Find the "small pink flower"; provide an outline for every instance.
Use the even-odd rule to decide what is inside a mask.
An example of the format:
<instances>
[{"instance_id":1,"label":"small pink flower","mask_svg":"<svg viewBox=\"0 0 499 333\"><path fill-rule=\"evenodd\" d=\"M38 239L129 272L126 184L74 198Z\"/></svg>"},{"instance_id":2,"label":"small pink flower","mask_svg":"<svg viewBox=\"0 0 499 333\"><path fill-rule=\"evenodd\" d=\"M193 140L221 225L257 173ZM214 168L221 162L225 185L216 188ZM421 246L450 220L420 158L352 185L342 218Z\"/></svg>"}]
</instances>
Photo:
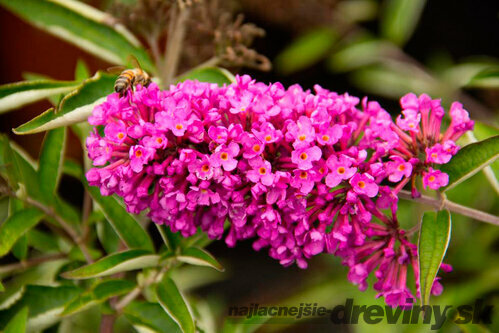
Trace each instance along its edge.
<instances>
[{"instance_id":1,"label":"small pink flower","mask_svg":"<svg viewBox=\"0 0 499 333\"><path fill-rule=\"evenodd\" d=\"M142 139L142 144L147 147L149 147L157 149L163 149L167 147L168 142L167 138L163 135L158 135L154 136L147 136Z\"/></svg>"},{"instance_id":2,"label":"small pink flower","mask_svg":"<svg viewBox=\"0 0 499 333\"><path fill-rule=\"evenodd\" d=\"M229 171L234 170L237 166L238 162L235 158L239 153L240 149L238 143L232 142L227 146L222 145L218 147L213 155L211 159L214 166L218 167L223 165L224 170Z\"/></svg>"},{"instance_id":3,"label":"small pink flower","mask_svg":"<svg viewBox=\"0 0 499 333\"><path fill-rule=\"evenodd\" d=\"M226 142L228 136L228 132L226 128L222 126L211 126L208 130L208 135L212 140L218 144L222 144Z\"/></svg>"},{"instance_id":4,"label":"small pink flower","mask_svg":"<svg viewBox=\"0 0 499 333\"><path fill-rule=\"evenodd\" d=\"M322 152L320 148L316 146L309 148L304 148L296 150L291 153L291 159L293 163L297 164L298 168L302 170L308 170L313 167L312 162L317 161L321 158Z\"/></svg>"},{"instance_id":5,"label":"small pink flower","mask_svg":"<svg viewBox=\"0 0 499 333\"><path fill-rule=\"evenodd\" d=\"M155 148L146 147L141 145L136 145L131 147L130 152L129 150L130 165L133 171L137 173L141 172L143 170L143 166L153 159L155 154Z\"/></svg>"},{"instance_id":6,"label":"small pink flower","mask_svg":"<svg viewBox=\"0 0 499 333\"><path fill-rule=\"evenodd\" d=\"M121 144L126 140L127 136L127 130L126 126L124 122L120 120L117 121L112 123L107 124L104 129L105 137L111 141L116 143Z\"/></svg>"},{"instance_id":7,"label":"small pink flower","mask_svg":"<svg viewBox=\"0 0 499 333\"><path fill-rule=\"evenodd\" d=\"M395 155L390 157L393 161L387 163L386 169L389 176L388 179L392 182L398 182L404 177L410 177L412 173L412 165L410 162L406 162L403 158Z\"/></svg>"},{"instance_id":8,"label":"small pink flower","mask_svg":"<svg viewBox=\"0 0 499 333\"><path fill-rule=\"evenodd\" d=\"M338 142L338 140L342 137L343 133L342 125L336 124L331 127L328 124L325 128L321 128L321 130L317 133L316 138L318 143L322 145L332 145Z\"/></svg>"},{"instance_id":9,"label":"small pink flower","mask_svg":"<svg viewBox=\"0 0 499 333\"><path fill-rule=\"evenodd\" d=\"M203 180L207 180L212 178L214 174L214 166L211 161L209 157L207 155L203 155L201 159L197 159L195 160L190 164L188 166L189 171L195 173L196 177Z\"/></svg>"},{"instance_id":10,"label":"small pink flower","mask_svg":"<svg viewBox=\"0 0 499 333\"><path fill-rule=\"evenodd\" d=\"M457 151L457 147L453 141L447 140L443 145L439 143L436 144L430 148L425 148L426 156L426 162L440 164L445 164L449 162L452 157Z\"/></svg>"},{"instance_id":11,"label":"small pink flower","mask_svg":"<svg viewBox=\"0 0 499 333\"><path fill-rule=\"evenodd\" d=\"M425 189L428 187L431 189L436 190L448 184L449 178L447 174L442 172L439 170L434 170L434 169L430 167L428 171L429 172L423 172L423 185Z\"/></svg>"},{"instance_id":12,"label":"small pink flower","mask_svg":"<svg viewBox=\"0 0 499 333\"><path fill-rule=\"evenodd\" d=\"M307 194L312 190L315 184L315 180L316 176L314 171L312 170L294 170L293 173L294 176L291 179L290 185L295 188L299 189L301 193L306 195Z\"/></svg>"},{"instance_id":13,"label":"small pink flower","mask_svg":"<svg viewBox=\"0 0 499 333\"><path fill-rule=\"evenodd\" d=\"M274 174L272 174L272 168L271 163L267 161L262 159L260 156L256 158L252 159L248 162L253 169L249 170L246 175L249 180L255 183L261 182L263 185L268 186L272 185L274 180Z\"/></svg>"},{"instance_id":14,"label":"small pink flower","mask_svg":"<svg viewBox=\"0 0 499 333\"><path fill-rule=\"evenodd\" d=\"M421 119L421 114L417 111L411 109L407 109L402 111L404 118L400 116L398 116L396 120L396 124L402 129L414 133L419 133L419 123Z\"/></svg>"},{"instance_id":15,"label":"small pink flower","mask_svg":"<svg viewBox=\"0 0 499 333\"><path fill-rule=\"evenodd\" d=\"M356 174L351 178L349 182L352 187L354 192L360 195L365 195L372 198L377 195L378 191L378 185L374 182L374 178L365 172L364 174Z\"/></svg>"},{"instance_id":16,"label":"small pink flower","mask_svg":"<svg viewBox=\"0 0 499 333\"><path fill-rule=\"evenodd\" d=\"M295 149L307 147L315 140L315 130L311 122L310 118L303 116L301 116L296 123L292 122L288 124L287 131L287 138L294 140L293 145Z\"/></svg>"},{"instance_id":17,"label":"small pink flower","mask_svg":"<svg viewBox=\"0 0 499 333\"><path fill-rule=\"evenodd\" d=\"M337 186L342 180L346 180L350 178L354 175L358 168L353 167L349 167L352 165L352 159L349 158L343 155L341 155L339 160L335 155L331 155L326 162L327 166L330 171L326 177L326 185L332 188Z\"/></svg>"},{"instance_id":18,"label":"small pink flower","mask_svg":"<svg viewBox=\"0 0 499 333\"><path fill-rule=\"evenodd\" d=\"M262 142L264 142L267 144L273 143L278 141L281 140L282 136L282 132L280 130L276 130L274 126L270 123L269 122L265 122L260 126L260 130L256 131L254 128L253 132L258 139Z\"/></svg>"},{"instance_id":19,"label":"small pink flower","mask_svg":"<svg viewBox=\"0 0 499 333\"><path fill-rule=\"evenodd\" d=\"M249 134L245 134L244 139L243 138L242 143L244 147L243 152L243 157L247 159L251 159L262 154L263 153L266 145L253 135Z\"/></svg>"},{"instance_id":20,"label":"small pink flower","mask_svg":"<svg viewBox=\"0 0 499 333\"><path fill-rule=\"evenodd\" d=\"M450 109L450 115L452 120L450 127L454 129L454 131L458 132L462 132L467 131L473 129L474 123L469 117L469 113L464 109L462 104L458 102L453 102Z\"/></svg>"}]
</instances>

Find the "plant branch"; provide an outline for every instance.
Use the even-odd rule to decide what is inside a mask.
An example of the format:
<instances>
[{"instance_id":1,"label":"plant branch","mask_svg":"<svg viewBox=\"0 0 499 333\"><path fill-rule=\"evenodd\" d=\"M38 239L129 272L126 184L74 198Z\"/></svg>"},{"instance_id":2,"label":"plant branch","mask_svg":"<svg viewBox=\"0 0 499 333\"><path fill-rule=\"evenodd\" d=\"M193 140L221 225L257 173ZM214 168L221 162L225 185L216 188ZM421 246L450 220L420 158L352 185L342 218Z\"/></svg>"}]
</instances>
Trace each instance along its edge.
<instances>
[{"instance_id":1,"label":"plant branch","mask_svg":"<svg viewBox=\"0 0 499 333\"><path fill-rule=\"evenodd\" d=\"M37 208L43 212L47 215L55 219L61 226L65 231L73 240L77 244L81 250L85 258L88 263L94 262L90 255L83 238L79 235L77 233L65 220L54 211L52 207L48 207L41 203L29 197L27 197L23 200L27 203Z\"/></svg>"},{"instance_id":2,"label":"plant branch","mask_svg":"<svg viewBox=\"0 0 499 333\"><path fill-rule=\"evenodd\" d=\"M26 269L48 261L53 261L61 259L66 258L66 254L62 253L55 254L44 256L37 257L26 260L16 263L0 266L0 274L10 273L14 271Z\"/></svg>"},{"instance_id":3,"label":"plant branch","mask_svg":"<svg viewBox=\"0 0 499 333\"><path fill-rule=\"evenodd\" d=\"M413 201L433 207L437 209L441 209L445 208L452 212L454 212L465 216L470 217L476 220L488 223L499 226L499 217L485 212L461 205L448 200L444 197L440 198L435 198L423 195L418 198L413 198L410 191L402 190L397 194L400 198Z\"/></svg>"},{"instance_id":4,"label":"plant branch","mask_svg":"<svg viewBox=\"0 0 499 333\"><path fill-rule=\"evenodd\" d=\"M190 13L190 7L177 8L176 6L172 8L172 19L168 33L168 39L164 64L163 72L161 76L163 86L167 86L172 83L176 73L182 51L182 47L186 30L186 22ZM178 15L175 14L178 10Z\"/></svg>"},{"instance_id":5,"label":"plant branch","mask_svg":"<svg viewBox=\"0 0 499 333\"><path fill-rule=\"evenodd\" d=\"M153 275L142 284L136 287L128 294L119 301L115 306L115 310L119 313L125 307L139 296L145 288L152 284L160 281L164 274L164 273L172 266L168 264L163 267L157 273Z\"/></svg>"}]
</instances>

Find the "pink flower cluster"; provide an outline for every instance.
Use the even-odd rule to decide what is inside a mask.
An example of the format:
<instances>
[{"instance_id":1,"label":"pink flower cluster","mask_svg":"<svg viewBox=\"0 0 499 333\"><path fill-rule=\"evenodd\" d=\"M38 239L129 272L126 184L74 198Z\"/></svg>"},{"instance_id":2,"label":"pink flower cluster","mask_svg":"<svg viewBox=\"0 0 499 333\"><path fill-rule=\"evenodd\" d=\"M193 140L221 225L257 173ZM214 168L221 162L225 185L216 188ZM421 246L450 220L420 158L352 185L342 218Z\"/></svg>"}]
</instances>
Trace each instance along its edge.
<instances>
[{"instance_id":1,"label":"pink flower cluster","mask_svg":"<svg viewBox=\"0 0 499 333\"><path fill-rule=\"evenodd\" d=\"M449 178L434 165L447 163L458 150L455 140L474 125L460 103L453 103L450 112L452 122L443 135L440 128L444 112L439 101L423 95L408 94L401 99L402 115L395 122L377 102L362 100L347 94L340 95L317 86L314 93L295 85L285 89L280 83L262 84L245 75L236 78L236 83L220 87L215 84L186 81L161 92L154 83L119 99L118 93L108 96L107 101L95 108L89 122L97 127L87 140L88 153L95 166L86 175L91 186L99 186L103 195L116 194L123 198L129 212L139 213L147 209L148 215L154 222L166 225L188 238L200 229L213 239L223 238L231 248L238 240L254 238L253 249L269 248L269 255L285 266L295 263L305 269L309 258L323 252L338 255L350 269L348 279L364 290L367 286L366 279L372 272L378 280L373 286L390 306L404 305L413 296L407 285L407 274L418 276L417 250L399 226L396 215L398 192L411 180L414 195L419 195L415 181L421 178L423 186L436 189L447 184ZM441 292L441 286L436 280L433 287L435 293Z\"/></svg>"}]
</instances>

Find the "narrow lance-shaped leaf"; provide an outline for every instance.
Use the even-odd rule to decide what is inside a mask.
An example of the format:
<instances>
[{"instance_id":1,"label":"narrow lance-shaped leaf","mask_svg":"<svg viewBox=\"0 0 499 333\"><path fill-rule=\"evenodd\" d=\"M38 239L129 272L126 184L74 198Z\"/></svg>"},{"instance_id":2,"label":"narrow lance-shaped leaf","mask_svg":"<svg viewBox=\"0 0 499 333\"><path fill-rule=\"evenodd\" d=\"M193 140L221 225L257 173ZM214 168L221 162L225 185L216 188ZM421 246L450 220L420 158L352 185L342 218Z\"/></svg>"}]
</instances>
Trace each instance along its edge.
<instances>
[{"instance_id":1,"label":"narrow lance-shaped leaf","mask_svg":"<svg viewBox=\"0 0 499 333\"><path fill-rule=\"evenodd\" d=\"M174 281L166 275L157 286L156 293L160 304L168 315L179 325L184 333L195 333L195 326L193 318L183 296L178 289Z\"/></svg>"},{"instance_id":2,"label":"narrow lance-shaped leaf","mask_svg":"<svg viewBox=\"0 0 499 333\"><path fill-rule=\"evenodd\" d=\"M66 305L62 315L67 315L82 311L90 307L103 302L112 297L122 295L128 293L136 286L134 282L126 280L109 280L100 282L92 287L89 291L83 293Z\"/></svg>"},{"instance_id":3,"label":"narrow lance-shaped leaf","mask_svg":"<svg viewBox=\"0 0 499 333\"><path fill-rule=\"evenodd\" d=\"M81 81L82 81L90 77L90 72L87 66L83 60L79 59L78 58L75 69L75 73L74 75L76 80Z\"/></svg>"},{"instance_id":4,"label":"narrow lance-shaped leaf","mask_svg":"<svg viewBox=\"0 0 499 333\"><path fill-rule=\"evenodd\" d=\"M40 158L40 164L38 173L41 192L50 198L52 198L56 193L57 186L61 175L63 158L65 149L66 133L66 127L55 129L46 133L44 141L41 149Z\"/></svg>"},{"instance_id":5,"label":"narrow lance-shaped leaf","mask_svg":"<svg viewBox=\"0 0 499 333\"><path fill-rule=\"evenodd\" d=\"M276 69L281 73L288 74L304 69L316 63L325 57L328 53L330 49L337 39L337 33L331 29L325 28L320 28L309 32L298 38L278 55L275 60Z\"/></svg>"},{"instance_id":6,"label":"narrow lance-shaped leaf","mask_svg":"<svg viewBox=\"0 0 499 333\"><path fill-rule=\"evenodd\" d=\"M184 249L176 258L180 261L194 265L211 267L219 271L225 271L222 265L209 253L207 251L197 247L189 247L191 248Z\"/></svg>"},{"instance_id":7,"label":"narrow lance-shaped leaf","mask_svg":"<svg viewBox=\"0 0 499 333\"><path fill-rule=\"evenodd\" d=\"M0 311L0 330L6 322L16 313L21 309L25 307L29 307L29 314L26 331L42 331L62 319L60 315L66 303L73 299L81 292L80 288L72 286L61 286L55 287L36 285L27 285L25 293L19 301L8 309Z\"/></svg>"},{"instance_id":8,"label":"narrow lance-shaped leaf","mask_svg":"<svg viewBox=\"0 0 499 333\"><path fill-rule=\"evenodd\" d=\"M157 266L159 262L159 255L152 254L151 252L144 250L134 249L113 254L103 258L94 263L90 264L62 274L63 277L69 279L85 279L109 275L120 272Z\"/></svg>"},{"instance_id":9,"label":"narrow lance-shaped leaf","mask_svg":"<svg viewBox=\"0 0 499 333\"><path fill-rule=\"evenodd\" d=\"M85 187L94 200L101 208L105 216L116 232L129 248L139 248L154 251L153 243L148 234L134 217L128 213L124 207L120 204L114 196L102 196L98 188L96 187L88 186L87 180L83 180Z\"/></svg>"},{"instance_id":10,"label":"narrow lance-shaped leaf","mask_svg":"<svg viewBox=\"0 0 499 333\"><path fill-rule=\"evenodd\" d=\"M16 314L9 322L5 328L4 333L24 333L26 330L26 325L28 317L28 307L24 307L16 313Z\"/></svg>"},{"instance_id":11,"label":"narrow lance-shaped leaf","mask_svg":"<svg viewBox=\"0 0 499 333\"><path fill-rule=\"evenodd\" d=\"M143 68L149 71L153 69L152 62L147 53L139 44L136 38L111 16L81 2L73 0L55 1L25 0L0 0L0 4L30 23L100 58L114 64L126 64L128 55L135 56Z\"/></svg>"},{"instance_id":12,"label":"narrow lance-shaped leaf","mask_svg":"<svg viewBox=\"0 0 499 333\"><path fill-rule=\"evenodd\" d=\"M236 81L234 75L227 70L222 68L214 67L206 67L204 68L194 69L176 79L180 82L187 80L197 80L201 82L205 82L216 83L220 86L224 84L229 84Z\"/></svg>"},{"instance_id":13,"label":"narrow lance-shaped leaf","mask_svg":"<svg viewBox=\"0 0 499 333\"><path fill-rule=\"evenodd\" d=\"M124 308L123 312L126 317L137 330L139 332L143 331L147 332L168 333L178 333L182 332L178 325L162 308L158 303L154 303L134 301Z\"/></svg>"},{"instance_id":14,"label":"narrow lance-shaped leaf","mask_svg":"<svg viewBox=\"0 0 499 333\"><path fill-rule=\"evenodd\" d=\"M1 281L0 282L0 292L3 292L5 289Z\"/></svg>"},{"instance_id":15,"label":"narrow lance-shaped leaf","mask_svg":"<svg viewBox=\"0 0 499 333\"><path fill-rule=\"evenodd\" d=\"M34 208L27 208L27 209L17 212L10 216L0 227L0 257L8 253L16 241L30 229L36 225L42 218L44 214Z\"/></svg>"},{"instance_id":16,"label":"narrow lance-shaped leaf","mask_svg":"<svg viewBox=\"0 0 499 333\"><path fill-rule=\"evenodd\" d=\"M381 31L383 36L397 44L402 45L409 39L416 27L427 0L388 0L386 3L385 10L382 16L381 25Z\"/></svg>"},{"instance_id":17,"label":"narrow lance-shaped leaf","mask_svg":"<svg viewBox=\"0 0 499 333\"><path fill-rule=\"evenodd\" d=\"M444 257L450 241L451 229L451 217L449 211L443 210L438 212L425 212L422 219L419 236L418 249L420 280L421 300L423 305L428 305L434 280L437 274Z\"/></svg>"},{"instance_id":18,"label":"narrow lance-shaped leaf","mask_svg":"<svg viewBox=\"0 0 499 333\"><path fill-rule=\"evenodd\" d=\"M116 77L112 75L106 74L98 71L92 78L86 80L75 90L63 98L57 109L51 108L28 122L12 130L17 134L32 134L60 127L75 124L81 122L86 121L91 114L94 107L99 104L105 101L105 97L113 92L113 88Z\"/></svg>"},{"instance_id":19,"label":"narrow lance-shaped leaf","mask_svg":"<svg viewBox=\"0 0 499 333\"><path fill-rule=\"evenodd\" d=\"M488 139L478 142L470 144L460 149L458 153L451 159L449 163L441 166L440 170L449 175L449 183L442 191L446 191L452 188L467 179L493 162L499 157L499 136L495 136Z\"/></svg>"},{"instance_id":20,"label":"narrow lance-shaped leaf","mask_svg":"<svg viewBox=\"0 0 499 333\"><path fill-rule=\"evenodd\" d=\"M0 86L0 114L46 98L57 94L66 93L76 88L79 83L74 81L39 80L34 81L25 81L7 84Z\"/></svg>"}]
</instances>

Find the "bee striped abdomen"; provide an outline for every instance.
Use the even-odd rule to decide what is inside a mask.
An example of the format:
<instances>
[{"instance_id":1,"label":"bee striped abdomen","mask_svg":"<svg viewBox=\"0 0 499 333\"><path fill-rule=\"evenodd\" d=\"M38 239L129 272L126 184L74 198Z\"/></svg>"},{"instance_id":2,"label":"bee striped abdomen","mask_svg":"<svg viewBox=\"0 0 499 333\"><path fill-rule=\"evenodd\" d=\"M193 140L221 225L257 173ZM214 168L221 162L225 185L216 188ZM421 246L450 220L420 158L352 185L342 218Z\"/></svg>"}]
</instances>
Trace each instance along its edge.
<instances>
[{"instance_id":1,"label":"bee striped abdomen","mask_svg":"<svg viewBox=\"0 0 499 333\"><path fill-rule=\"evenodd\" d=\"M124 71L123 71L117 79L115 83L114 90L122 96L126 91L127 90L133 86L135 75L134 70L129 69Z\"/></svg>"}]
</instances>

